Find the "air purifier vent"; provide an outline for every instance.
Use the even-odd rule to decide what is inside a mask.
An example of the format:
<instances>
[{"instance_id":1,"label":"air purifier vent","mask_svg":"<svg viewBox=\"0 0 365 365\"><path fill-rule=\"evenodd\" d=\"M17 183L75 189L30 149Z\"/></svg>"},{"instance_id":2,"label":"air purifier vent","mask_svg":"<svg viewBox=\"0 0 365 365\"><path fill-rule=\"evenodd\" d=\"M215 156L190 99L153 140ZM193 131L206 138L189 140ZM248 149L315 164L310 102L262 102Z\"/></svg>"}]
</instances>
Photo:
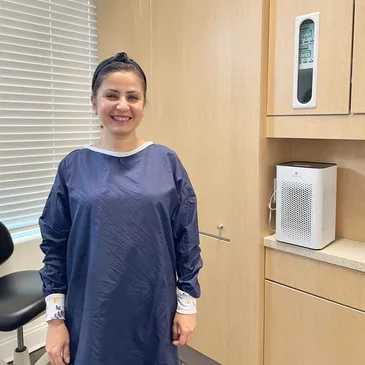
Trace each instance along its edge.
<instances>
[{"instance_id":1,"label":"air purifier vent","mask_svg":"<svg viewBox=\"0 0 365 365\"><path fill-rule=\"evenodd\" d=\"M312 184L292 181L283 181L281 185L281 194L283 203L281 207L281 229L282 235L291 240L305 244L311 243L312 227L312 211L313 189Z\"/></svg>"}]
</instances>

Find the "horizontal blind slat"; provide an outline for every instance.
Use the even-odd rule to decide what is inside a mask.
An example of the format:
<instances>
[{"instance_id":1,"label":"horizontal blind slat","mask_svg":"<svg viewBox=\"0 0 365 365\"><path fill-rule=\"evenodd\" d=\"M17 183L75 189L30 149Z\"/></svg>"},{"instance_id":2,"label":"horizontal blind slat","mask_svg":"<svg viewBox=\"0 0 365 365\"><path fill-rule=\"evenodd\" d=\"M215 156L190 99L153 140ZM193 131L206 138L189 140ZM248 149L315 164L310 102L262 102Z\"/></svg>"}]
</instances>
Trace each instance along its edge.
<instances>
[{"instance_id":1,"label":"horizontal blind slat","mask_svg":"<svg viewBox=\"0 0 365 365\"><path fill-rule=\"evenodd\" d=\"M46 194L48 195L50 191L48 188L47 190L43 190L33 191L21 194L16 194L4 195L0 195L0 202L2 199L17 198L22 198L28 196L32 196L38 194Z\"/></svg>"},{"instance_id":2,"label":"horizontal blind slat","mask_svg":"<svg viewBox=\"0 0 365 365\"><path fill-rule=\"evenodd\" d=\"M41 178L37 176L35 177L30 177L19 179L14 178L8 179L1 179L2 183L19 183L27 181L31 181L43 179L47 179L54 178L54 177L53 173L52 175L48 175L41 177Z\"/></svg>"},{"instance_id":3,"label":"horizontal blind slat","mask_svg":"<svg viewBox=\"0 0 365 365\"><path fill-rule=\"evenodd\" d=\"M60 128L66 127L70 127L70 125L71 124L55 124L51 126L44 124L33 124L29 125L25 124L1 124L0 122L0 128L2 127L6 127L13 128L11 127L18 128L20 127L37 128L51 127L55 128L59 127ZM77 128L75 127L81 127L85 128L86 131L87 129L88 128L99 127L99 124L93 124L87 123L89 124L72 124L71 127Z\"/></svg>"},{"instance_id":4,"label":"horizontal blind slat","mask_svg":"<svg viewBox=\"0 0 365 365\"><path fill-rule=\"evenodd\" d=\"M96 68L97 64L95 61L95 63L77 60L77 61L65 59L53 56L51 57L37 55L33 55L31 54L18 51L11 52L12 55L20 55L28 57L30 56L43 59L46 60L51 60L56 61L54 60L61 61L67 61L71 63L76 63L88 65L90 66L90 69L92 69ZM0 53L5 53L4 51L0 50Z\"/></svg>"},{"instance_id":5,"label":"horizontal blind slat","mask_svg":"<svg viewBox=\"0 0 365 365\"><path fill-rule=\"evenodd\" d=\"M14 76L10 76L0 75L0 78L13 80L14 79L18 80L22 80L39 81L52 84L67 84L84 86L90 85L88 83L84 83L68 81L60 80L53 80L41 79L29 77L24 78Z\"/></svg>"},{"instance_id":6,"label":"horizontal blind slat","mask_svg":"<svg viewBox=\"0 0 365 365\"><path fill-rule=\"evenodd\" d=\"M34 25L48 29L64 31L68 33L71 33L83 35L95 38L97 38L96 30L93 32L87 33L75 31L65 28L58 27L34 22L27 21L9 17L5 17L0 15L0 20L6 21L6 20L10 21L9 20L14 22L14 24L18 24L20 23L28 25Z\"/></svg>"},{"instance_id":7,"label":"horizontal blind slat","mask_svg":"<svg viewBox=\"0 0 365 365\"><path fill-rule=\"evenodd\" d=\"M87 42L80 39L81 38L76 38L67 36L61 37L54 34L53 33L52 38L60 38L66 40L82 42L86 43ZM10 25L5 25L0 23L0 29L2 28L15 30L22 31L27 31L27 29L22 28ZM42 31L32 29L30 32L31 33L43 35L50 36L50 33L44 32L40 32ZM97 46L97 41L93 40L89 40L87 43L91 45L91 44L95 46L94 50L95 50Z\"/></svg>"},{"instance_id":8,"label":"horizontal blind slat","mask_svg":"<svg viewBox=\"0 0 365 365\"><path fill-rule=\"evenodd\" d=\"M63 99L61 98L84 99L85 101L86 97L84 96L73 96L71 97L67 95L60 95L44 94L30 93L22 92L24 93L18 92L10 92L8 91L4 92L0 91L0 97L1 95L5 96L12 95L27 97L27 96L46 97L52 97L56 99L60 98ZM67 103L68 105L72 105L72 102L71 104ZM62 90L67 91L67 89L64 89Z\"/></svg>"},{"instance_id":9,"label":"horizontal blind slat","mask_svg":"<svg viewBox=\"0 0 365 365\"><path fill-rule=\"evenodd\" d=\"M61 160L53 160L55 161L51 161L33 162L27 162L12 164L6 164L0 163L0 167L5 168L15 167L34 166L41 165L41 166L49 164L58 165L60 161Z\"/></svg>"},{"instance_id":10,"label":"horizontal blind slat","mask_svg":"<svg viewBox=\"0 0 365 365\"><path fill-rule=\"evenodd\" d=\"M2 136L29 136L50 135L70 135L77 134L75 135L82 134L80 135L100 133L98 132L100 131L95 131L89 130L91 131L84 131L86 132L80 131L59 132L55 131L56 132L38 132L24 133L20 132L8 133L1 133ZM48 139L46 140L37 140L40 141L58 141L55 139ZM14 142L18 141L15 138L14 140L10 140L10 142ZM29 141L24 139L20 141ZM6 140L4 140L0 142L6 142ZM67 139L61 139L64 140L69 140ZM73 139L76 140L78 139Z\"/></svg>"},{"instance_id":11,"label":"horizontal blind slat","mask_svg":"<svg viewBox=\"0 0 365 365\"><path fill-rule=\"evenodd\" d=\"M18 201L8 202L5 204L1 203L1 197L0 200L0 207L9 207L18 205L22 205L30 203L40 202L45 200L45 197L40 197L42 198L31 199L27 199ZM14 209L11 209L7 211L9 212L13 212L17 210ZM2 210L3 215L5 213L7 212ZM35 204L30 204L33 205Z\"/></svg>"},{"instance_id":12,"label":"horizontal blind slat","mask_svg":"<svg viewBox=\"0 0 365 365\"><path fill-rule=\"evenodd\" d=\"M46 102L42 101L42 105L57 105L76 106L89 106L89 108L91 104L89 103L70 103L50 102ZM41 102L39 101L29 101L9 100L2 100L2 102L0 98L0 103L4 104L5 103L24 104L24 103L31 104L38 104ZM90 112L91 111L85 110L88 112ZM9 110L14 110L13 108ZM45 96L43 95L41 96L43 97ZM36 96L40 96L41 95L38 95Z\"/></svg>"},{"instance_id":13,"label":"horizontal blind slat","mask_svg":"<svg viewBox=\"0 0 365 365\"><path fill-rule=\"evenodd\" d=\"M50 147L48 146L32 147L14 148L10 148L6 149L4 148L0 148L0 152L14 151L23 151L42 150L49 150L50 148L55 149L61 149L76 148L79 146L73 145L58 145Z\"/></svg>"},{"instance_id":14,"label":"horizontal blind slat","mask_svg":"<svg viewBox=\"0 0 365 365\"><path fill-rule=\"evenodd\" d=\"M72 15L68 12L63 13L52 9L52 3L46 3L51 7L47 9L35 6L29 5L31 4L20 3L15 1L7 0L2 0L3 3L7 3L17 5L34 9L39 10L43 12L47 12L61 15L66 15L73 18L83 20L88 20L91 22L96 23L96 20L92 19L88 19L90 14L91 13L85 13L84 17Z\"/></svg>"},{"instance_id":15,"label":"horizontal blind slat","mask_svg":"<svg viewBox=\"0 0 365 365\"><path fill-rule=\"evenodd\" d=\"M41 209L45 206L42 204L40 205L31 205L27 207L25 207L14 209L2 210L0 211L0 215L4 216L9 213L13 213L22 212L29 210Z\"/></svg>"},{"instance_id":16,"label":"horizontal blind slat","mask_svg":"<svg viewBox=\"0 0 365 365\"><path fill-rule=\"evenodd\" d=\"M6 193L10 192L11 193L13 191L17 191L21 189L28 189L37 188L50 187L52 185L49 183L42 183L44 184L39 184L27 185L20 188L19 187L15 187L3 188L2 187L1 192L6 194ZM32 194L30 193L25 193L22 195L28 194ZM48 189L45 191L49 191L49 188ZM17 195L16 193L15 195ZM5 194L4 196L6 196Z\"/></svg>"},{"instance_id":17,"label":"horizontal blind slat","mask_svg":"<svg viewBox=\"0 0 365 365\"><path fill-rule=\"evenodd\" d=\"M83 4L78 0L72 3L77 5L79 8L73 7L68 6L70 5L66 5L64 4L72 1L64 0L59 0L59 2L58 2L54 0L27 0L27 4L32 2L37 4L38 7L41 7L41 4L44 4L45 7L46 5L48 10L51 6L59 8L64 8L68 10L72 10L83 13L92 15L96 15L96 5L95 1L88 2L88 4ZM80 10L80 4L83 8L88 9L86 10ZM19 5L24 5L24 1L23 3L18 1ZM1 0L4 2L10 2L10 0ZM11 0L11 2L15 2L17 1Z\"/></svg>"},{"instance_id":18,"label":"horizontal blind slat","mask_svg":"<svg viewBox=\"0 0 365 365\"><path fill-rule=\"evenodd\" d=\"M1 44L5 45L16 46L23 48L27 48L35 50L39 50L53 52L57 53L58 51L54 49L50 48L43 47L39 47L28 45L23 45L15 43L6 42L2 41ZM95 60L99 57L96 55L84 54L71 52L63 51L61 52L64 54L75 56L79 56L91 59L95 59ZM50 59L52 59L52 57L47 57Z\"/></svg>"},{"instance_id":19,"label":"horizontal blind slat","mask_svg":"<svg viewBox=\"0 0 365 365\"><path fill-rule=\"evenodd\" d=\"M17 37L13 35L6 34L2 32L0 32L0 36L8 37L10 38L14 38L17 40L21 39L22 40L26 40L48 44L56 45L74 48L81 49L94 52L97 50L94 48L89 48L71 45L71 44L62 43L54 42L52 39L52 43L50 39L48 40L47 41L29 37ZM13 44L17 44L17 42L9 42L7 43ZM19 61L13 60L13 62L17 62Z\"/></svg>"},{"instance_id":20,"label":"horizontal blind slat","mask_svg":"<svg viewBox=\"0 0 365 365\"><path fill-rule=\"evenodd\" d=\"M56 72L52 72L36 70L25 69L17 68L1 67L0 65L0 73L1 71L1 70L12 71L19 71L23 72L36 73L53 76L54 75L60 76L75 77L75 75L71 74L67 74ZM92 77L88 76L79 75L76 77L80 78L84 78L88 80L92 79L90 78Z\"/></svg>"},{"instance_id":21,"label":"horizontal blind slat","mask_svg":"<svg viewBox=\"0 0 365 365\"><path fill-rule=\"evenodd\" d=\"M44 168L42 169L30 169L21 171L9 172L4 172L0 171L0 176L17 175L17 174L32 173L41 172L56 171L57 168Z\"/></svg>"},{"instance_id":22,"label":"horizontal blind slat","mask_svg":"<svg viewBox=\"0 0 365 365\"><path fill-rule=\"evenodd\" d=\"M90 96L90 91L86 89L78 90L65 88L49 87L32 86L28 85L14 84L5 84L0 82L0 87L7 87L24 88L42 90L62 91L80 93L88 93L88 96ZM55 97L60 97L57 95L55 95Z\"/></svg>"}]
</instances>

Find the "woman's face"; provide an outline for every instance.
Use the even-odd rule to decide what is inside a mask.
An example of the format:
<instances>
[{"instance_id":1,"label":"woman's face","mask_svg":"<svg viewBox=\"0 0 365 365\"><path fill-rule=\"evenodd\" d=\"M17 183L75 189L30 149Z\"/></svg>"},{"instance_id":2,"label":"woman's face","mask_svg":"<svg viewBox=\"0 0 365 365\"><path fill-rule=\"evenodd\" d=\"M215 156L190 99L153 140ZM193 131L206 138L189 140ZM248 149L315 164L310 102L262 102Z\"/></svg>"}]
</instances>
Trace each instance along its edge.
<instances>
[{"instance_id":1,"label":"woman's face","mask_svg":"<svg viewBox=\"0 0 365 365\"><path fill-rule=\"evenodd\" d=\"M105 132L115 136L127 136L135 132L143 117L144 107L144 92L142 82L138 76L133 72L127 71L109 73L103 81L98 89L96 97L90 97L94 108L98 115Z\"/></svg>"}]
</instances>

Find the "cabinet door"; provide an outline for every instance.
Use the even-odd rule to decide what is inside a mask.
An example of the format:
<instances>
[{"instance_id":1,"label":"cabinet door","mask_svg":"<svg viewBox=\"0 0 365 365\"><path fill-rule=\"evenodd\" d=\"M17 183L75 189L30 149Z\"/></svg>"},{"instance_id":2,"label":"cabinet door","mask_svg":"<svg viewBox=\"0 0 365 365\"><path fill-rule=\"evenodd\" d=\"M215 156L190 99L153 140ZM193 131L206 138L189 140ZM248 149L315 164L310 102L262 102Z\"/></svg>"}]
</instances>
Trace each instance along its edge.
<instances>
[{"instance_id":1,"label":"cabinet door","mask_svg":"<svg viewBox=\"0 0 365 365\"><path fill-rule=\"evenodd\" d=\"M230 244L205 236L200 236L201 241L202 255L204 262L204 266L200 274L200 281L202 292L202 296L198 301L197 307L198 311L197 328L191 342L189 345L193 348L221 364L229 364L230 349L229 345L231 333L230 328L230 309L229 305L230 289L229 262L230 264L229 256Z\"/></svg>"},{"instance_id":2,"label":"cabinet door","mask_svg":"<svg viewBox=\"0 0 365 365\"><path fill-rule=\"evenodd\" d=\"M352 33L353 5L353 0L270 0L269 50L267 115L348 114L349 110ZM303 15L319 12L318 61L316 107L308 109L293 109L294 72L295 26L296 17ZM302 63L299 68L305 67Z\"/></svg>"},{"instance_id":3,"label":"cabinet door","mask_svg":"<svg viewBox=\"0 0 365 365\"><path fill-rule=\"evenodd\" d=\"M197 1L183 0L159 0L152 2L152 60L152 85L153 91L151 103L153 114L155 141L168 146L176 151L186 168L194 186L198 198L199 210L199 225L202 232L230 238L229 218L231 149L233 139L238 137L233 135L231 121L231 59L232 47L230 41L230 33L232 29L232 13L223 1L201 0ZM219 224L224 225L222 230L216 229Z\"/></svg>"},{"instance_id":4,"label":"cabinet door","mask_svg":"<svg viewBox=\"0 0 365 365\"><path fill-rule=\"evenodd\" d=\"M346 364L357 365L364 365L365 324L365 313L278 284L266 280L265 287L265 365L342 365Z\"/></svg>"},{"instance_id":5,"label":"cabinet door","mask_svg":"<svg viewBox=\"0 0 365 365\"><path fill-rule=\"evenodd\" d=\"M365 24L364 20L365 14L365 0L356 0L355 11L354 38L353 65L352 94L352 102L351 109L352 113L365 113L365 41Z\"/></svg>"}]
</instances>

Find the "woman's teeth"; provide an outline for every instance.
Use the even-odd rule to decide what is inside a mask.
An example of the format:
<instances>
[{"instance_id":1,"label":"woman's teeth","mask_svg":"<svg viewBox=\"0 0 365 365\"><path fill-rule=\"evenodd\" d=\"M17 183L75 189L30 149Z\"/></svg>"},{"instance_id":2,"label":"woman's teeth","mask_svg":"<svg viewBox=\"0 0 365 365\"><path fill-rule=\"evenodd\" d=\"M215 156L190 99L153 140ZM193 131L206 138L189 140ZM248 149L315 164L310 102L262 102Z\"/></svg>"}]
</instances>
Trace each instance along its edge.
<instances>
[{"instance_id":1,"label":"woman's teeth","mask_svg":"<svg viewBox=\"0 0 365 365\"><path fill-rule=\"evenodd\" d=\"M113 119L117 121L124 122L128 121L130 118L131 117L124 117L116 116L112 116Z\"/></svg>"}]
</instances>

